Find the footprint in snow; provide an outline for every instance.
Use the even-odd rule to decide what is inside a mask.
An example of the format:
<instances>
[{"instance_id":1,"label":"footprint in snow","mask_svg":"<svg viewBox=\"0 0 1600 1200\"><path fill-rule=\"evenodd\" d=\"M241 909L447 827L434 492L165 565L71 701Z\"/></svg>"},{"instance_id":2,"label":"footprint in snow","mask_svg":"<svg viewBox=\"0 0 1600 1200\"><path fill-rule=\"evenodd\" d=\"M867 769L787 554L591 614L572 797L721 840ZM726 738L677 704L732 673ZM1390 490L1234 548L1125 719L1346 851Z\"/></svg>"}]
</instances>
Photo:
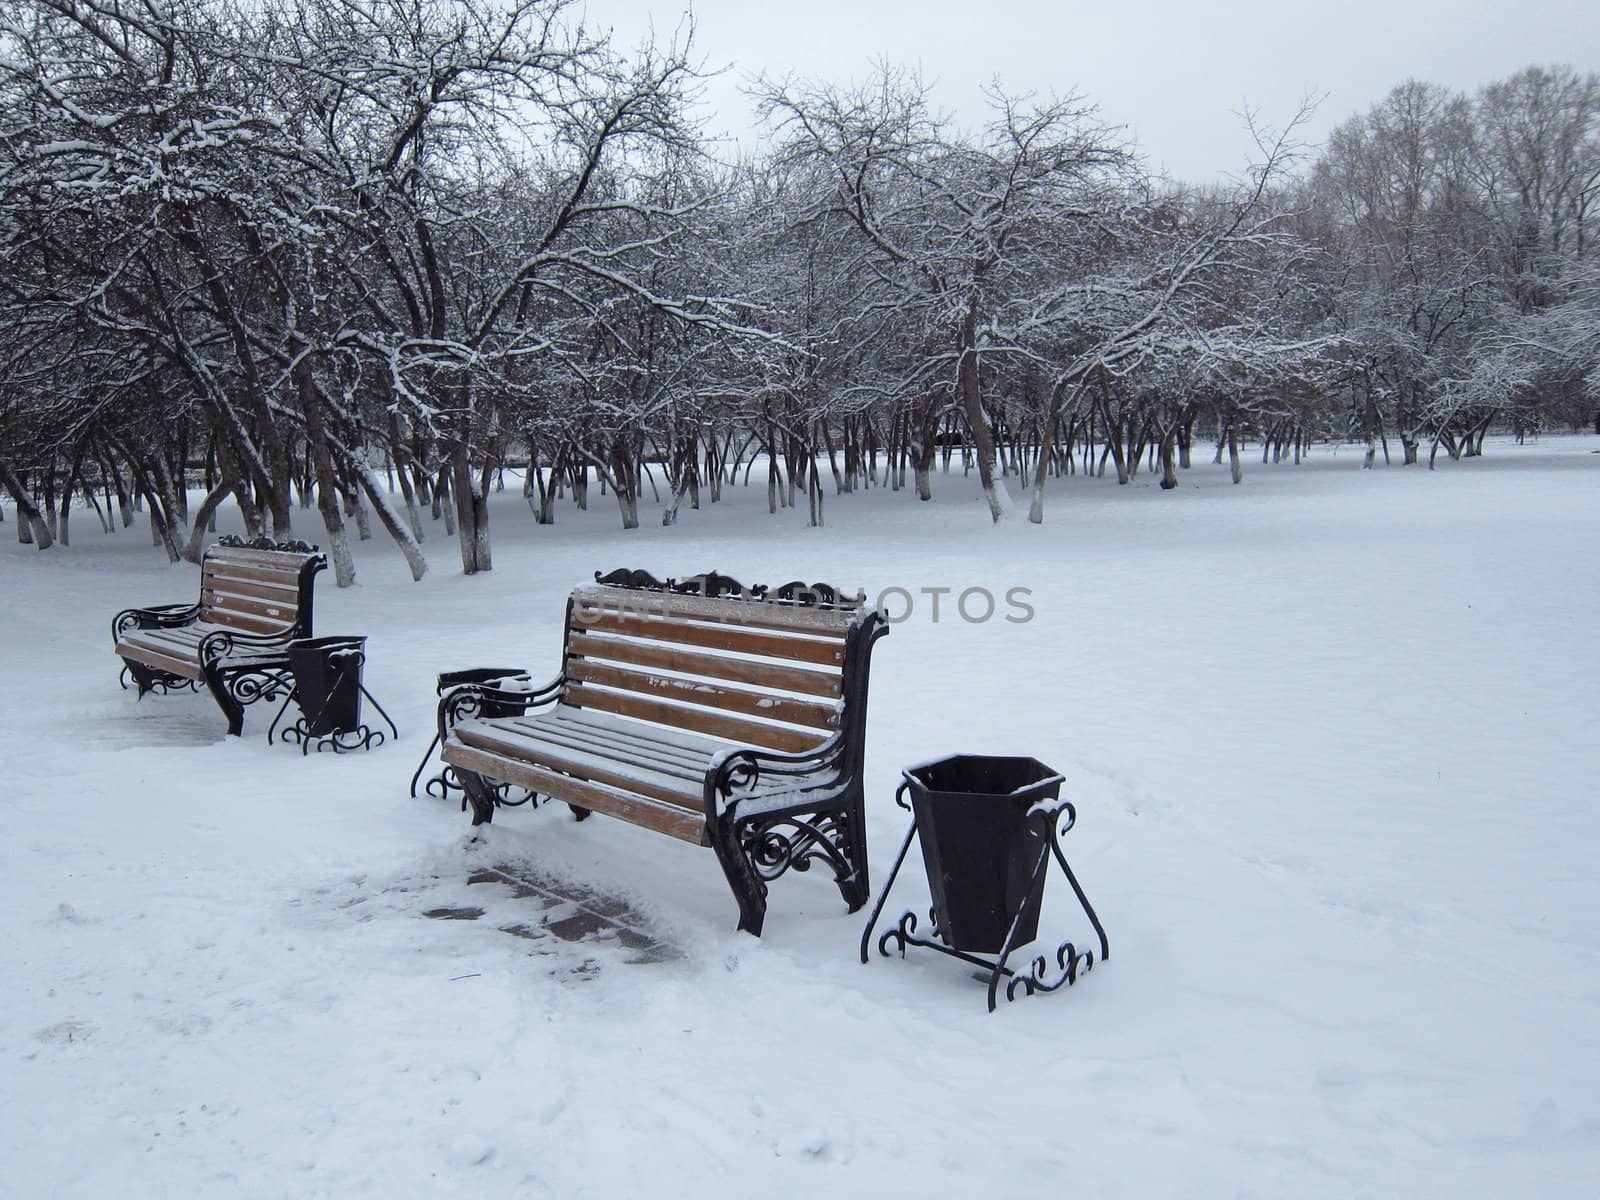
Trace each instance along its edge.
<instances>
[{"instance_id":1,"label":"footprint in snow","mask_svg":"<svg viewBox=\"0 0 1600 1200\"><path fill-rule=\"evenodd\" d=\"M455 1139L446 1147L445 1156L448 1163L455 1167L467 1167L481 1165L494 1155L494 1145L482 1137L467 1135Z\"/></svg>"},{"instance_id":2,"label":"footprint in snow","mask_svg":"<svg viewBox=\"0 0 1600 1200\"><path fill-rule=\"evenodd\" d=\"M88 1040L95 1028L89 1023L75 1020L67 1020L46 1027L36 1032L35 1036L38 1041L48 1044L64 1045Z\"/></svg>"}]
</instances>

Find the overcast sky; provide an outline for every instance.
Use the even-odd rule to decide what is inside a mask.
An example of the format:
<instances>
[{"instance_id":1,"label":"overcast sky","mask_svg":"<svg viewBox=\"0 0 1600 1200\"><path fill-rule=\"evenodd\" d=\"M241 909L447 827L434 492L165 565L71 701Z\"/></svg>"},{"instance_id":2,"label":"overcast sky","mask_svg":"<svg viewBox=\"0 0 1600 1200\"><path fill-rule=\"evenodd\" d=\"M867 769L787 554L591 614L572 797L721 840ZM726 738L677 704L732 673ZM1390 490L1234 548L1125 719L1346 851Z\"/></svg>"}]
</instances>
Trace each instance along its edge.
<instances>
[{"instance_id":1,"label":"overcast sky","mask_svg":"<svg viewBox=\"0 0 1600 1200\"><path fill-rule=\"evenodd\" d=\"M696 46L710 68L732 68L705 88L710 131L750 141L755 121L741 89L748 76L761 72L843 82L866 77L878 56L922 70L940 107L975 127L982 119L981 85L998 75L1009 91L1080 91L1099 105L1104 120L1126 127L1153 167L1199 183L1238 170L1249 160L1250 145L1237 114L1247 103L1269 121L1286 122L1307 92L1324 98L1307 134L1313 142L1354 112L1365 110L1405 78L1415 77L1469 91L1533 63L1565 63L1583 72L1600 69L1600 3L1595 0L1361 0L1305 6L1284 0L1149 0L1137 3L1030 0L797 0L695 0ZM688 0L587 0L590 25L611 28L624 46L636 43L653 25L664 39L679 23Z\"/></svg>"}]
</instances>

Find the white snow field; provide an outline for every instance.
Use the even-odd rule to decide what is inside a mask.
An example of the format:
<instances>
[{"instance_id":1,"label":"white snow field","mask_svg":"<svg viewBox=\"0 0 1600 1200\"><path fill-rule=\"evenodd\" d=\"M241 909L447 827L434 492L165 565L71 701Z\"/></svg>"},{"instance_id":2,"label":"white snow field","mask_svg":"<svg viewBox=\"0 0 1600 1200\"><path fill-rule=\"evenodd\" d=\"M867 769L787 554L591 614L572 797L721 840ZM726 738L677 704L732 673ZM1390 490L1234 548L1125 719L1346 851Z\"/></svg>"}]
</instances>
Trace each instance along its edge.
<instances>
[{"instance_id":1,"label":"white snow field","mask_svg":"<svg viewBox=\"0 0 1600 1200\"><path fill-rule=\"evenodd\" d=\"M1242 487L1205 462L1175 492L1077 479L1052 487L1046 525L991 526L974 484L940 475L931 505L882 490L827 500L827 528L806 529L803 509L768 516L760 486L661 527L622 532L609 497L539 529L514 489L493 497L494 572L465 579L440 525L429 527L430 576L414 586L386 538L358 546L358 587L318 580L317 632L370 634L367 684L400 724L402 740L365 754L309 756L263 742L270 708L254 706L237 741L204 694L136 700L118 689L108 621L122 606L192 599L196 568L166 565L142 528L102 537L91 514L75 515L72 547L39 554L0 525L0 765L0 1197L559 1196L1592 1197L1600 1192L1600 844L1596 813L1600 699L1600 438L1492 444L1483 460L1361 472L1358 452L1321 450L1302 467L1249 465ZM927 952L857 964L861 927L819 871L774 883L764 939L735 934L736 907L711 853L599 817L579 825L561 808L505 811L478 841L456 804L407 796L408 777L430 735L437 670L504 663L554 674L566 592L618 565L678 576L713 567L747 581L825 580L866 587L1032 588L1033 621L972 624L922 603L875 651L866 760L875 896L906 826L891 798L901 766L957 750L1031 753L1063 772L1080 818L1065 847L1109 931L1113 955L1072 988L985 1011L983 988L956 962ZM508 863L625 897L679 956L641 965L620 945L508 936L538 906L471 873ZM1087 944L1091 933L1059 876L1049 882L1042 933ZM915 858L894 893L891 914L928 902ZM426 919L447 907L484 908L478 920Z\"/></svg>"}]
</instances>

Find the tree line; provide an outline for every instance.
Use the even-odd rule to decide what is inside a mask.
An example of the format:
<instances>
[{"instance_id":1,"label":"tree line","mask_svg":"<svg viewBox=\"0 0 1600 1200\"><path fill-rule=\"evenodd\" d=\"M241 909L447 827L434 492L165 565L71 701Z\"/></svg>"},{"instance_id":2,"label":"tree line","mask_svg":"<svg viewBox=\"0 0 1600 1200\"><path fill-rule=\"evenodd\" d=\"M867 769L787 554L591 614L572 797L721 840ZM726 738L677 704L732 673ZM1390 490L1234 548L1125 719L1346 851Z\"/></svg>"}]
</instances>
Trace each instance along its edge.
<instances>
[{"instance_id":1,"label":"tree line","mask_svg":"<svg viewBox=\"0 0 1600 1200\"><path fill-rule=\"evenodd\" d=\"M554 521L557 498L608 492L631 528L648 493L669 523L761 470L770 509L801 505L821 524L825 496L880 485L930 498L940 460L976 472L995 520L1005 517L1014 476L1041 522L1050 479L1077 472L1127 481L1144 468L1173 488L1200 438L1242 478L1241 442L1293 461L1322 438L1364 439L1367 462L1476 455L1489 428L1579 427L1600 407L1600 79L1562 67L1531 67L1469 96L1413 80L1339 127L1315 155L1296 144L1306 114L1252 127L1259 155L1225 186L1155 178L1084 98L987 92L987 122L969 131L934 110L920 78L885 64L863 85L766 80L753 85L770 136L759 150L728 162L695 125L692 32L627 53L583 25L569 0L7 0L0 5L0 468L22 541L65 541L74 504L112 530L147 512L153 540L173 559L197 559L219 505L235 503L250 534L291 535L297 510L313 505L340 584L354 580L348 540L382 526L421 578L432 522L443 521L469 574L492 566L486 498L508 467L520 468L534 521Z\"/></svg>"}]
</instances>

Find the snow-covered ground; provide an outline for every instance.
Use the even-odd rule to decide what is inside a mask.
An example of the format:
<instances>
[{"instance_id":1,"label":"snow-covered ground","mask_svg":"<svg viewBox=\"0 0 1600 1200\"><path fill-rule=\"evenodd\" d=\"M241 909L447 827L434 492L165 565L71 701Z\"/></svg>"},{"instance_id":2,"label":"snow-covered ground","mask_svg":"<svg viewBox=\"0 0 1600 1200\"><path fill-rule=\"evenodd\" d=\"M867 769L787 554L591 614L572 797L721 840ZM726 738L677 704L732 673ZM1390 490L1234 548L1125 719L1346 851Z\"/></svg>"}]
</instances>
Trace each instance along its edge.
<instances>
[{"instance_id":1,"label":"snow-covered ground","mask_svg":"<svg viewBox=\"0 0 1600 1200\"><path fill-rule=\"evenodd\" d=\"M262 741L270 712L258 705L234 741L206 696L135 699L118 688L107 623L120 606L192 598L196 569L166 566L141 528L106 537L80 512L69 549L37 554L0 526L3 799L0 803L0 1196L900 1196L1593 1196L1600 1192L1600 840L1595 813L1600 672L1600 439L1493 445L1479 462L1363 472L1349 450L1295 467L1250 465L1242 488L1207 463L1186 474L1181 493L1076 481L1052 489L1047 525L992 528L973 487L941 476L931 506L884 491L828 500L826 530L805 529L803 511L767 516L763 488L743 489L671 527L622 532L608 497L539 529L513 490L494 497L494 572L464 579L439 525L429 533L433 573L414 586L386 539L359 546L357 588L318 587L318 631L369 633L368 684L401 725L402 741L363 755L310 757ZM955 750L1031 753L1063 771L1080 819L1066 846L1111 935L1112 959L1071 989L984 1012L983 989L953 962L928 953L856 964L861 925L816 873L775 883L763 940L734 933L735 909L711 853L599 818L577 825L561 810L505 812L477 843L456 805L407 797L407 780L430 734L435 672L482 663L555 672L565 592L617 565L682 576L706 568L772 584L799 576L868 587L1032 588L1033 621L972 624L923 604L876 649L867 761L875 883L881 883L905 826L891 799L899 766ZM625 897L682 956L638 965L619 946L509 937L532 903L469 874L517 862ZM1051 882L1043 928L1083 944L1090 933L1059 879ZM914 860L892 908L926 905ZM449 906L486 909L477 921L424 918Z\"/></svg>"}]
</instances>

